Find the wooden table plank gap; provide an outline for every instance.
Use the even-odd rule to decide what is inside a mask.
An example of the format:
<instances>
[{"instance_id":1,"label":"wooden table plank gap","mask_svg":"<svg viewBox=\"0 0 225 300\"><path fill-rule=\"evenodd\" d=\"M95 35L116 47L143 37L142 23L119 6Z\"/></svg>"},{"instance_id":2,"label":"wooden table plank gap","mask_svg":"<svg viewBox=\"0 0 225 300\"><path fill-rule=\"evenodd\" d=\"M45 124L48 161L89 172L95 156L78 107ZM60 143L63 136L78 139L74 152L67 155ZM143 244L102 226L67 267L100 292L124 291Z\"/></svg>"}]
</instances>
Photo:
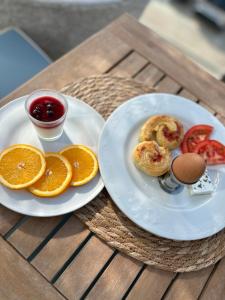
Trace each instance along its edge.
<instances>
[{"instance_id":1,"label":"wooden table plank gap","mask_svg":"<svg viewBox=\"0 0 225 300\"><path fill-rule=\"evenodd\" d=\"M180 95L179 94L183 89L183 87L180 87L176 93L176 95Z\"/></svg>"},{"instance_id":2,"label":"wooden table plank gap","mask_svg":"<svg viewBox=\"0 0 225 300\"><path fill-rule=\"evenodd\" d=\"M199 104L212 114L215 115L217 112L212 108L213 107L207 104L203 101L199 100Z\"/></svg>"},{"instance_id":3,"label":"wooden table plank gap","mask_svg":"<svg viewBox=\"0 0 225 300\"><path fill-rule=\"evenodd\" d=\"M151 290L151 300L157 300L161 299L162 296L168 287L172 280L176 275L176 273L166 271L158 269L153 266L147 266L137 282L133 287L129 294L126 300L147 299L149 298L149 293Z\"/></svg>"},{"instance_id":4,"label":"wooden table plank gap","mask_svg":"<svg viewBox=\"0 0 225 300\"><path fill-rule=\"evenodd\" d=\"M217 115L216 116L221 123L225 126L225 119L224 115L221 115L220 112L215 114Z\"/></svg>"},{"instance_id":5,"label":"wooden table plank gap","mask_svg":"<svg viewBox=\"0 0 225 300\"><path fill-rule=\"evenodd\" d=\"M138 76L138 74L142 72L145 68L150 66L150 63L149 62L145 64L142 68L132 75L132 78L136 78L134 77Z\"/></svg>"},{"instance_id":6,"label":"wooden table plank gap","mask_svg":"<svg viewBox=\"0 0 225 300\"><path fill-rule=\"evenodd\" d=\"M182 88L178 82L174 80L170 77L166 75L156 86L157 91L158 93L162 93L177 94Z\"/></svg>"},{"instance_id":7,"label":"wooden table plank gap","mask_svg":"<svg viewBox=\"0 0 225 300\"><path fill-rule=\"evenodd\" d=\"M215 273L221 261L220 259L214 266L210 274L203 287L197 299L198 300L200 300L201 299L204 292L207 288L209 284L211 279Z\"/></svg>"},{"instance_id":8,"label":"wooden table plank gap","mask_svg":"<svg viewBox=\"0 0 225 300\"><path fill-rule=\"evenodd\" d=\"M125 300L129 294L132 289L133 288L140 277L145 269L146 269L146 264L143 264L142 268L140 269L133 281L127 290L122 298L122 300Z\"/></svg>"},{"instance_id":9,"label":"wooden table plank gap","mask_svg":"<svg viewBox=\"0 0 225 300\"><path fill-rule=\"evenodd\" d=\"M108 267L112 261L118 253L118 250L115 250L113 253L102 268L98 273L94 279L84 293L81 297L80 300L84 300L90 292L98 280L102 275Z\"/></svg>"},{"instance_id":10,"label":"wooden table plank gap","mask_svg":"<svg viewBox=\"0 0 225 300\"><path fill-rule=\"evenodd\" d=\"M34 218L30 218L27 222L23 223L8 239L9 242L14 245L21 254L26 258L28 258L31 254L40 244L43 240L45 240L49 233L61 222L64 217L65 216L55 216L57 217L46 218L38 217Z\"/></svg>"},{"instance_id":11,"label":"wooden table plank gap","mask_svg":"<svg viewBox=\"0 0 225 300\"><path fill-rule=\"evenodd\" d=\"M143 263L122 253L118 253L118 254L112 261L108 267L102 275L98 280L86 298L90 300L95 299L101 299L120 300L123 296L133 281L135 277L142 267Z\"/></svg>"},{"instance_id":12,"label":"wooden table plank gap","mask_svg":"<svg viewBox=\"0 0 225 300\"><path fill-rule=\"evenodd\" d=\"M51 283L48 279L48 278L43 275L34 265L30 264L29 264L38 274L44 278L44 280L46 280L56 291L58 293L66 300L70 300L59 290L58 290L56 286L51 284Z\"/></svg>"},{"instance_id":13,"label":"wooden table plank gap","mask_svg":"<svg viewBox=\"0 0 225 300\"><path fill-rule=\"evenodd\" d=\"M133 52L123 60L112 69L110 71L108 74L119 77L126 77L131 78L147 65L149 64L149 61L144 58L141 56L136 52Z\"/></svg>"},{"instance_id":14,"label":"wooden table plank gap","mask_svg":"<svg viewBox=\"0 0 225 300\"><path fill-rule=\"evenodd\" d=\"M50 282L49 279L40 272L34 265L30 264L29 265L41 276L55 289L65 300L70 300L59 290L58 290L56 286L51 284L51 280Z\"/></svg>"},{"instance_id":15,"label":"wooden table plank gap","mask_svg":"<svg viewBox=\"0 0 225 300\"><path fill-rule=\"evenodd\" d=\"M135 80L139 81L140 82L146 84L144 85L148 85L152 86L164 78L162 77L167 75L166 74L157 68L149 61L149 65L148 65L140 72L135 76Z\"/></svg>"},{"instance_id":16,"label":"wooden table plank gap","mask_svg":"<svg viewBox=\"0 0 225 300\"><path fill-rule=\"evenodd\" d=\"M63 294L60 290L59 291L55 285L52 285L51 281L49 281L49 279L37 269L34 265L29 263L29 264L40 276L44 278L44 280L46 280L57 292L58 293L66 300L70 300L64 295ZM25 260L25 259L17 250L14 246L10 244L11 247Z\"/></svg>"},{"instance_id":17,"label":"wooden table plank gap","mask_svg":"<svg viewBox=\"0 0 225 300\"><path fill-rule=\"evenodd\" d=\"M54 276L64 264L71 256L74 252L79 246L86 238L90 232L84 224L80 222L78 218L72 215L66 223L60 229L49 241L45 246L39 253L32 261L31 263L42 273L51 281Z\"/></svg>"},{"instance_id":18,"label":"wooden table plank gap","mask_svg":"<svg viewBox=\"0 0 225 300\"><path fill-rule=\"evenodd\" d=\"M10 210L4 206L0 204L0 235L3 236L20 220L23 216L24 215L22 215Z\"/></svg>"},{"instance_id":19,"label":"wooden table plank gap","mask_svg":"<svg viewBox=\"0 0 225 300\"><path fill-rule=\"evenodd\" d=\"M69 300L54 286L52 286L48 279L44 276L33 266L27 262L25 258L21 255L21 253L17 251L17 249L6 240L3 239L5 243L6 243L9 250L7 250L13 253L14 252L16 253L12 254L16 256L15 261L16 259L16 269L21 263L21 261L23 261L25 265L29 265L29 269L30 267L32 268L28 270L34 270L35 273L34 273L32 273L32 281L33 279L33 275L35 275L36 276L35 272L36 273L39 275L45 280L43 281L47 281L55 291L63 297L63 299ZM18 270L15 270L14 268L13 272L17 273ZM3 248L2 246L2 248L0 247L1 251ZM6 299L12 299L7 297ZM0 244L1 242L1 237L0 239ZM0 290L0 295L1 293L1 288ZM36 281L38 279L36 278L35 278ZM43 298L41 299L45 299L47 298ZM20 278L17 279L20 280ZM46 287L47 286L43 287L46 288ZM2 263L1 266L2 268ZM14 299L16 298L11 298ZM18 299L17 297L16 299ZM27 297L26 299L28 299ZM35 285L34 286L35 288Z\"/></svg>"},{"instance_id":20,"label":"wooden table plank gap","mask_svg":"<svg viewBox=\"0 0 225 300\"><path fill-rule=\"evenodd\" d=\"M43 275L34 265L30 264L29 264L38 274L44 278L44 280L46 280L51 286L51 287L55 288L53 289L57 291L56 292L60 294L65 300L70 300L64 295L63 294L60 290L58 290L56 286L51 284L51 283L48 279L48 278Z\"/></svg>"},{"instance_id":21,"label":"wooden table plank gap","mask_svg":"<svg viewBox=\"0 0 225 300\"><path fill-rule=\"evenodd\" d=\"M194 102L197 102L198 101L197 97L190 92L186 89L182 87L182 89L179 93L179 96L183 97L190 100Z\"/></svg>"},{"instance_id":22,"label":"wooden table plank gap","mask_svg":"<svg viewBox=\"0 0 225 300\"><path fill-rule=\"evenodd\" d=\"M159 82L163 81L166 77L168 75L164 74L163 73L162 77L157 80L153 85L153 87L154 87L158 88L156 87L161 83Z\"/></svg>"},{"instance_id":23,"label":"wooden table plank gap","mask_svg":"<svg viewBox=\"0 0 225 300\"><path fill-rule=\"evenodd\" d=\"M131 50L129 51L122 57L116 62L111 66L104 72L105 74L109 73L115 68L123 61L127 58L133 53L134 53L134 50Z\"/></svg>"},{"instance_id":24,"label":"wooden table plank gap","mask_svg":"<svg viewBox=\"0 0 225 300\"><path fill-rule=\"evenodd\" d=\"M65 216L57 225L47 236L38 246L31 254L27 259L30 262L36 257L45 246L56 234L67 222L71 217L72 215L72 213L66 215Z\"/></svg>"},{"instance_id":25,"label":"wooden table plank gap","mask_svg":"<svg viewBox=\"0 0 225 300\"><path fill-rule=\"evenodd\" d=\"M207 110L212 114L215 116L219 113L217 112L211 107L203 101L199 99L195 102Z\"/></svg>"},{"instance_id":26,"label":"wooden table plank gap","mask_svg":"<svg viewBox=\"0 0 225 300\"><path fill-rule=\"evenodd\" d=\"M94 234L91 232L90 232L87 237L83 240L79 246L69 258L63 265L59 270L53 277L51 280L51 283L54 284L64 272L67 268L73 261L79 253L88 242Z\"/></svg>"},{"instance_id":27,"label":"wooden table plank gap","mask_svg":"<svg viewBox=\"0 0 225 300\"><path fill-rule=\"evenodd\" d=\"M172 279L170 283L164 293L161 298L161 300L164 300L169 292L170 290L170 289L178 277L179 275L179 273L176 273L176 274Z\"/></svg>"},{"instance_id":28,"label":"wooden table plank gap","mask_svg":"<svg viewBox=\"0 0 225 300\"><path fill-rule=\"evenodd\" d=\"M19 218L19 220L13 227L8 230L9 231L5 233L4 238L4 239L8 239L16 230L30 218L29 216L22 216L20 220Z\"/></svg>"},{"instance_id":29,"label":"wooden table plank gap","mask_svg":"<svg viewBox=\"0 0 225 300\"><path fill-rule=\"evenodd\" d=\"M163 73L165 73L165 70L156 64L154 63L150 60L148 59L150 58L141 51L138 51L138 49L134 49L134 51L147 60L149 60L149 61L151 65L152 66L156 68ZM169 72L168 74L165 74L165 76L170 76Z\"/></svg>"},{"instance_id":30,"label":"wooden table plank gap","mask_svg":"<svg viewBox=\"0 0 225 300\"><path fill-rule=\"evenodd\" d=\"M79 299L84 293L90 285L93 280L111 256L113 254L114 250L94 235L93 235L89 242L85 246L76 258L68 267L59 279L55 283L56 287L69 299Z\"/></svg>"},{"instance_id":31,"label":"wooden table plank gap","mask_svg":"<svg viewBox=\"0 0 225 300\"><path fill-rule=\"evenodd\" d=\"M168 293L165 300L171 300L179 298L179 297L184 300L196 300L201 292L212 271L214 267L215 266L209 266L211 267L204 268L198 271L194 272L188 272L180 273L176 280L173 284Z\"/></svg>"},{"instance_id":32,"label":"wooden table plank gap","mask_svg":"<svg viewBox=\"0 0 225 300\"><path fill-rule=\"evenodd\" d=\"M140 55L147 60L148 60L152 67L153 67L159 70L160 72L165 73L165 71L161 68L156 65L153 61L149 60L150 59L141 53L143 52L139 52L138 49L134 49L134 51ZM164 74L167 75L169 76L169 74Z\"/></svg>"},{"instance_id":33,"label":"wooden table plank gap","mask_svg":"<svg viewBox=\"0 0 225 300\"><path fill-rule=\"evenodd\" d=\"M68 298L64 296L60 290L59 290L53 285L51 283L48 279L48 278L45 277L36 267L31 264L29 264L34 270L50 284L51 284L52 287L62 296L63 296L63 298L67 300ZM7 241L7 243L16 253L17 254L25 261L26 261L26 260L20 252L11 244L10 244L8 240L5 240L6 243Z\"/></svg>"}]
</instances>

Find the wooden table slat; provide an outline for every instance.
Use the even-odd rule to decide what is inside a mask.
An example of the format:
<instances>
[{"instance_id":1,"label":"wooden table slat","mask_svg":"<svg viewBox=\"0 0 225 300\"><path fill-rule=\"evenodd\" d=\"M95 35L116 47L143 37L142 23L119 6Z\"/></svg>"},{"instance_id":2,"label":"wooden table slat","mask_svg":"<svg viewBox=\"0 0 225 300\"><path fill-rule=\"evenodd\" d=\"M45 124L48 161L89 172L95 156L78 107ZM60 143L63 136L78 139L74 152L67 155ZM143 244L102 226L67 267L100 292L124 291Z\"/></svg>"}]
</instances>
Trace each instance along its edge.
<instances>
[{"instance_id":1,"label":"wooden table slat","mask_svg":"<svg viewBox=\"0 0 225 300\"><path fill-rule=\"evenodd\" d=\"M161 298L168 287L170 283L175 276L177 274L157 269L153 267L148 266L143 272L139 279L132 289L127 298L127 300L147 299L156 300L161 299Z\"/></svg>"},{"instance_id":2,"label":"wooden table slat","mask_svg":"<svg viewBox=\"0 0 225 300\"><path fill-rule=\"evenodd\" d=\"M212 276L209 280L206 287L203 292L201 298L200 296L200 300L224 300L225 298L225 259L222 259L219 263L215 270L215 271L212 275Z\"/></svg>"},{"instance_id":3,"label":"wooden table slat","mask_svg":"<svg viewBox=\"0 0 225 300\"><path fill-rule=\"evenodd\" d=\"M29 219L24 223L10 236L8 240L23 256L27 258L37 247L46 237L50 232L62 219L62 217L53 217L51 218L31 218Z\"/></svg>"},{"instance_id":4,"label":"wooden table slat","mask_svg":"<svg viewBox=\"0 0 225 300\"><path fill-rule=\"evenodd\" d=\"M122 254L118 254L113 260L105 271L99 279L93 288L88 295L86 299L101 299L120 300L127 290L131 284L140 269L142 265L141 263Z\"/></svg>"},{"instance_id":5,"label":"wooden table slat","mask_svg":"<svg viewBox=\"0 0 225 300\"><path fill-rule=\"evenodd\" d=\"M73 253L79 246L84 239L88 236L89 230L73 215L67 222L48 243L42 250L34 259L32 263L48 280L52 280L53 277L70 257Z\"/></svg>"},{"instance_id":6,"label":"wooden table slat","mask_svg":"<svg viewBox=\"0 0 225 300\"><path fill-rule=\"evenodd\" d=\"M88 242L82 250L77 257L70 265L55 284L58 289L69 299L79 299L85 292L100 271L113 253L112 249L100 240L94 236L88 241Z\"/></svg>"},{"instance_id":7,"label":"wooden table slat","mask_svg":"<svg viewBox=\"0 0 225 300\"><path fill-rule=\"evenodd\" d=\"M200 294L205 284L213 269L213 266L210 267L196 272L185 273L179 274L179 275L173 283L173 284L163 300L172 300L176 299L189 300L196 300Z\"/></svg>"},{"instance_id":8,"label":"wooden table slat","mask_svg":"<svg viewBox=\"0 0 225 300\"><path fill-rule=\"evenodd\" d=\"M61 89L70 82L84 76L99 74L105 72L119 61L131 51L131 47L107 31L103 30L96 34L61 58L20 87L1 100L0 106L2 106L9 101L18 97L29 93L36 89L45 88L59 90Z\"/></svg>"},{"instance_id":9,"label":"wooden table slat","mask_svg":"<svg viewBox=\"0 0 225 300\"><path fill-rule=\"evenodd\" d=\"M0 234L3 235L7 233L23 216L8 209L1 205L0 206Z\"/></svg>"},{"instance_id":10,"label":"wooden table slat","mask_svg":"<svg viewBox=\"0 0 225 300\"><path fill-rule=\"evenodd\" d=\"M199 104L207 110L212 114L215 115L216 114L216 110L215 110L210 106L202 101L199 101Z\"/></svg>"},{"instance_id":11,"label":"wooden table slat","mask_svg":"<svg viewBox=\"0 0 225 300\"><path fill-rule=\"evenodd\" d=\"M225 116L220 115L222 114L217 114L216 116L223 125L225 126Z\"/></svg>"},{"instance_id":12,"label":"wooden table slat","mask_svg":"<svg viewBox=\"0 0 225 300\"><path fill-rule=\"evenodd\" d=\"M0 284L0 300L10 300L19 299L28 300L32 299L53 300L60 300L64 299L36 270L17 253L13 249L10 245L0 237Z\"/></svg>"},{"instance_id":13,"label":"wooden table slat","mask_svg":"<svg viewBox=\"0 0 225 300\"><path fill-rule=\"evenodd\" d=\"M164 72L184 87L191 91L198 99L202 100L209 105L213 103L213 106L216 111L221 111L225 114L225 85L221 82L202 69L196 64L189 59L180 51L148 28L138 22L132 17L128 15L123 15L116 21L111 24L108 28L109 31L113 33L116 37L121 39L121 41L126 42L129 46L152 62Z\"/></svg>"},{"instance_id":14,"label":"wooden table slat","mask_svg":"<svg viewBox=\"0 0 225 300\"><path fill-rule=\"evenodd\" d=\"M137 53L136 52L132 52L130 55L114 68L113 67L112 71L109 73L115 75L122 77L130 77L130 75L134 76L139 70L143 68L148 64L148 60L143 57Z\"/></svg>"},{"instance_id":15,"label":"wooden table slat","mask_svg":"<svg viewBox=\"0 0 225 300\"><path fill-rule=\"evenodd\" d=\"M148 66L139 73L135 78L137 80L143 83L148 85L153 86L164 76L164 73L152 64L151 64Z\"/></svg>"},{"instance_id":16,"label":"wooden table slat","mask_svg":"<svg viewBox=\"0 0 225 300\"><path fill-rule=\"evenodd\" d=\"M157 92L164 93L171 93L176 94L181 88L181 86L175 81L171 78L167 76L166 76L156 85L157 91Z\"/></svg>"},{"instance_id":17,"label":"wooden table slat","mask_svg":"<svg viewBox=\"0 0 225 300\"><path fill-rule=\"evenodd\" d=\"M189 91L184 88L179 92L179 96L181 96L188 99L193 101L196 102L198 101L196 100L198 100L196 96L195 96Z\"/></svg>"}]
</instances>

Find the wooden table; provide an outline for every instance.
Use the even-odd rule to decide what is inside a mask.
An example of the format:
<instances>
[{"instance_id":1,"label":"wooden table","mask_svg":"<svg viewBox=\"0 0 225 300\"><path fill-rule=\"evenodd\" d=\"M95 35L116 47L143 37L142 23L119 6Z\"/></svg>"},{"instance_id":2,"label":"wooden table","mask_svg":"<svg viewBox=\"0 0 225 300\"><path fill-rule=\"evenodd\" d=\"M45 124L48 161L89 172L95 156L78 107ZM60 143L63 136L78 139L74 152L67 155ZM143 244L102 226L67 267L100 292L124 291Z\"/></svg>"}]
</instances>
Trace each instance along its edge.
<instances>
[{"instance_id":1,"label":"wooden table","mask_svg":"<svg viewBox=\"0 0 225 300\"><path fill-rule=\"evenodd\" d=\"M40 300L61 299L136 299L180 299L184 300L197 299L225 299L225 258L215 265L198 272L177 274L159 270L136 261L110 248L93 234L72 214L46 219L29 217L20 215L0 206L0 299ZM181 95L201 104L225 123L225 85L212 77L189 60L181 53L144 26L128 15L124 15L50 66L4 99L4 103L39 88L60 89L67 84L83 76L105 73L109 73L127 77L132 77L149 85L157 87L160 92L167 92Z\"/></svg>"}]
</instances>

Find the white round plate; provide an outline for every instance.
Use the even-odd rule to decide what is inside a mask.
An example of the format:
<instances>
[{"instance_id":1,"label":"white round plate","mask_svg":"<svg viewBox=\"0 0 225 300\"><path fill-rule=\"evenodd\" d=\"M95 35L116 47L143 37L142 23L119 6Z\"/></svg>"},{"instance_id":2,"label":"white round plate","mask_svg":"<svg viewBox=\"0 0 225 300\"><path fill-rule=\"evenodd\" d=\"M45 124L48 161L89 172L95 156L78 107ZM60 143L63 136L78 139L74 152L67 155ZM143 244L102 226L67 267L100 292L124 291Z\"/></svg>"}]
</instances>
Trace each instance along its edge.
<instances>
[{"instance_id":1,"label":"white round plate","mask_svg":"<svg viewBox=\"0 0 225 300\"><path fill-rule=\"evenodd\" d=\"M96 111L84 102L65 95L68 101L68 112L64 126L64 131L62 135L58 140L49 142L39 139L33 126L26 114L24 107L24 103L27 95L11 102L0 109L0 125L1 131L0 146L0 150L17 143L30 144L45 151L51 151L56 152L68 145L75 144L83 144L89 147L96 153L98 147L99 137L105 121ZM93 199L105 187L99 174L91 181L85 185L80 187L70 188L64 193L54 198L40 198L33 195L25 190L13 191L0 184L0 203L8 208L20 213L32 216L46 217L64 214L75 210L83 206Z\"/></svg>"},{"instance_id":2,"label":"white round plate","mask_svg":"<svg viewBox=\"0 0 225 300\"><path fill-rule=\"evenodd\" d=\"M100 140L98 153L99 157L100 169L103 180L108 191L114 201L121 210L134 222L141 227L150 232L162 237L178 240L189 240L200 239L212 235L225 227L225 165L213 166L209 168L209 174L215 186L215 192L210 195L190 196L187 188L184 188L182 192L178 194L168 194L160 188L157 178L151 177L144 174L135 167L132 160L132 153L133 149L138 142L139 131L142 125L151 115L160 114L166 114L174 116L183 122L185 131L192 126L198 124L210 124L215 128L211 139L216 139L225 145L225 128L216 118L203 108L189 100L177 96L166 94L148 94L134 98L117 108L109 118L104 127Z\"/></svg>"}]
</instances>

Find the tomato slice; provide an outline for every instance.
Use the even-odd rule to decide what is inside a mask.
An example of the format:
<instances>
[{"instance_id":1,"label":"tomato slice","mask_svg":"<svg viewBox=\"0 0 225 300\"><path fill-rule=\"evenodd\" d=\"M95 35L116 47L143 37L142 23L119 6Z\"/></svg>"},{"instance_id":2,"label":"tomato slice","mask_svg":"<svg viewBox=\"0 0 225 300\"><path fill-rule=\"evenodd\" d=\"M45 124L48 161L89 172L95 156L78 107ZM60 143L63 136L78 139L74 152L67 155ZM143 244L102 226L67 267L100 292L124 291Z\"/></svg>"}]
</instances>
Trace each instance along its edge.
<instances>
[{"instance_id":1,"label":"tomato slice","mask_svg":"<svg viewBox=\"0 0 225 300\"><path fill-rule=\"evenodd\" d=\"M194 152L197 153L203 157L207 162L207 164L211 165L218 164L224 164L225 162L225 146L219 142L215 140L205 140L207 141L200 142L200 143L196 145Z\"/></svg>"},{"instance_id":2,"label":"tomato slice","mask_svg":"<svg viewBox=\"0 0 225 300\"><path fill-rule=\"evenodd\" d=\"M181 146L181 151L184 153L190 152L194 152L195 149L197 144L208 139L213 130L213 127L209 125L204 124L200 124L192 127L185 133Z\"/></svg>"}]
</instances>

